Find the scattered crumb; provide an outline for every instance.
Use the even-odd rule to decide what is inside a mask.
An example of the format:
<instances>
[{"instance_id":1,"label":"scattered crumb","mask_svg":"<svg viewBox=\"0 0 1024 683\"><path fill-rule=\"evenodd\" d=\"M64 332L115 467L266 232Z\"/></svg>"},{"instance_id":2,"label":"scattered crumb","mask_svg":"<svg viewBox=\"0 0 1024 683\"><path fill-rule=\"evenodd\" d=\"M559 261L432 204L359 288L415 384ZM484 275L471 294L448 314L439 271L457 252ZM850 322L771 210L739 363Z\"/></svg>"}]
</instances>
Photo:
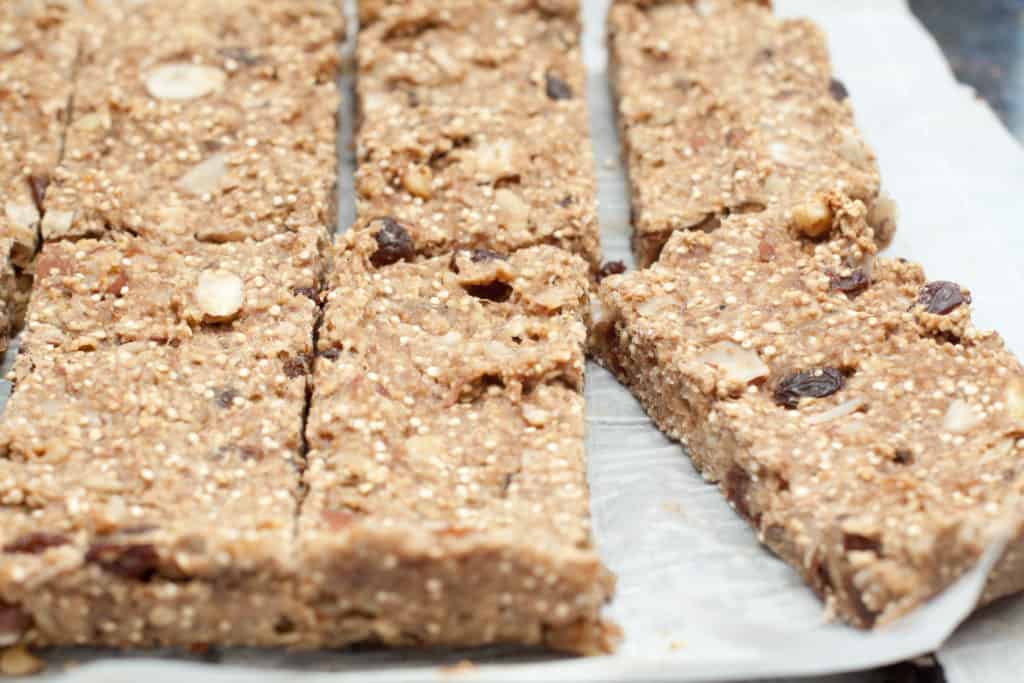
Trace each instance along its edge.
<instances>
[{"instance_id":1,"label":"scattered crumb","mask_svg":"<svg viewBox=\"0 0 1024 683\"><path fill-rule=\"evenodd\" d=\"M5 676L17 677L31 675L42 671L45 667L45 662L31 654L24 646L19 645L0 651L0 676Z\"/></svg>"},{"instance_id":2,"label":"scattered crumb","mask_svg":"<svg viewBox=\"0 0 1024 683\"><path fill-rule=\"evenodd\" d=\"M474 671L478 668L476 664L469 660L462 660L453 665L445 666L440 668L442 675L459 675L469 673Z\"/></svg>"},{"instance_id":3,"label":"scattered crumb","mask_svg":"<svg viewBox=\"0 0 1024 683\"><path fill-rule=\"evenodd\" d=\"M674 514L679 515L685 515L684 511L680 503L676 501L667 501L663 502L661 506L664 511Z\"/></svg>"},{"instance_id":4,"label":"scattered crumb","mask_svg":"<svg viewBox=\"0 0 1024 683\"><path fill-rule=\"evenodd\" d=\"M682 649L686 647L686 643L683 641L679 641L675 640L670 642L669 647L670 651L677 651Z\"/></svg>"},{"instance_id":5,"label":"scattered crumb","mask_svg":"<svg viewBox=\"0 0 1024 683\"><path fill-rule=\"evenodd\" d=\"M618 165L618 160L613 157L608 157L604 162L604 167L608 169L615 169Z\"/></svg>"}]
</instances>

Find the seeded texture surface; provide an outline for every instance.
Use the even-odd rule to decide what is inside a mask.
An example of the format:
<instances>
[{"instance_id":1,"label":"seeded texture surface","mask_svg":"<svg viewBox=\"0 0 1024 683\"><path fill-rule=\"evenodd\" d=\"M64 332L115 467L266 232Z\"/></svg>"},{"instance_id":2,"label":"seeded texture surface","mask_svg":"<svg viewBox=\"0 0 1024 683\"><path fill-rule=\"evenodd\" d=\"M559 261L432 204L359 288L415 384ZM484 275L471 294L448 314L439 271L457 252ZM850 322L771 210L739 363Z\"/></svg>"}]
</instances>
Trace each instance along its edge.
<instances>
[{"instance_id":1,"label":"seeded texture surface","mask_svg":"<svg viewBox=\"0 0 1024 683\"><path fill-rule=\"evenodd\" d=\"M338 247L320 336L307 438L310 449L305 481L309 491L300 522L301 558L307 569L301 589L337 627L325 636L330 646L374 636L387 644L476 645L498 642L536 644L581 653L605 652L616 635L598 616L614 585L592 547L583 444L583 377L589 268L583 260L550 246L527 249L506 258L490 252L461 251L437 257L403 259L378 268L373 259L381 247L374 230L351 232Z\"/></svg>"},{"instance_id":2,"label":"seeded texture surface","mask_svg":"<svg viewBox=\"0 0 1024 683\"><path fill-rule=\"evenodd\" d=\"M770 207L787 208L816 193L840 191L869 205L879 242L887 244L893 230L890 201L883 199L876 210L880 184L876 161L855 126L852 108L842 85L834 80L823 33L810 21L775 19L766 3L723 0L696 3L685 1L643 3L621 0L615 3L609 13L610 75L616 95L623 150L632 189L634 248L640 266L651 265L674 230L715 230L728 215L760 212Z\"/></svg>"},{"instance_id":3,"label":"seeded texture surface","mask_svg":"<svg viewBox=\"0 0 1024 683\"><path fill-rule=\"evenodd\" d=\"M0 10L0 346L6 348L8 339L23 313L31 281L31 264L36 251L44 198L51 176L59 161L72 87L72 70L78 50L78 37L73 26L71 4L33 0L8 0Z\"/></svg>"},{"instance_id":4,"label":"seeded texture surface","mask_svg":"<svg viewBox=\"0 0 1024 683\"><path fill-rule=\"evenodd\" d=\"M672 236L659 262L650 269L606 278L600 291L604 314L593 335L594 352L639 398L660 428L686 445L697 467L721 488L736 510L753 524L763 542L793 566L826 601L829 610L856 626L869 627L890 622L926 601L970 568L1002 529L1001 520L1017 511L1024 475L1019 466L1024 419L1024 370L995 333L975 329L970 320L969 292L951 283L929 284L919 266L901 260L875 259L864 204L834 197L830 231L819 241L795 236L781 213L728 218L713 235L683 231ZM991 581L985 600L1020 589L1020 541L1014 541ZM836 285L860 272L867 284L852 291ZM945 302L936 310L937 291Z\"/></svg>"}]
</instances>

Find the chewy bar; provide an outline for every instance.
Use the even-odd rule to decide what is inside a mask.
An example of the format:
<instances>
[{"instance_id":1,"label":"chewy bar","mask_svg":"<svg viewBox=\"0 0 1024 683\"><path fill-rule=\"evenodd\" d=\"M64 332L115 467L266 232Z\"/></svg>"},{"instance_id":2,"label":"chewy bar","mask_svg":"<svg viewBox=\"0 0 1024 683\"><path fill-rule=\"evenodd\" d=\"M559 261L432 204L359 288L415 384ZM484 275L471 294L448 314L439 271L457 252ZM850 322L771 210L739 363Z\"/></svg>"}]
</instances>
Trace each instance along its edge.
<instances>
[{"instance_id":1,"label":"chewy bar","mask_svg":"<svg viewBox=\"0 0 1024 683\"><path fill-rule=\"evenodd\" d=\"M583 256L596 270L600 256L592 157L587 139L586 112L582 105L570 104L545 116L526 118L482 108L451 110L415 109L363 123L358 134L358 162L356 174L357 222L362 227L386 217L398 221L408 230L419 253L433 256L460 249L485 249L504 254L532 246L550 244Z\"/></svg>"},{"instance_id":2,"label":"chewy bar","mask_svg":"<svg viewBox=\"0 0 1024 683\"><path fill-rule=\"evenodd\" d=\"M204 334L237 340L236 352L283 359L286 365L299 363L293 354L312 355L312 328L318 313L317 299L321 283L320 251L325 237L318 228L305 228L298 231L278 234L261 242L189 243L178 246L161 244L125 234L115 234L103 240L88 239L46 243L37 262L35 287L20 350L31 359L41 354L96 350L136 342L150 342L175 345Z\"/></svg>"},{"instance_id":3,"label":"chewy bar","mask_svg":"<svg viewBox=\"0 0 1024 683\"><path fill-rule=\"evenodd\" d=\"M410 2L360 0L361 25L356 54L358 74L357 93L361 115L371 120L416 107L451 109L488 107L530 116L558 107L558 102L576 100L582 109L586 83L580 47L579 0L501 0L483 3L476 0L417 0Z\"/></svg>"},{"instance_id":4,"label":"chewy bar","mask_svg":"<svg viewBox=\"0 0 1024 683\"><path fill-rule=\"evenodd\" d=\"M65 157L47 196L43 232L44 240L103 236L110 232L125 232L168 244L190 239L213 242L259 239L309 226L333 227L335 220L336 115L339 97L335 83L338 60L336 44L343 30L340 5L329 0L191 0L176 2L114 2L99 19L106 39L86 50L80 65L74 115L68 131Z\"/></svg>"},{"instance_id":5,"label":"chewy bar","mask_svg":"<svg viewBox=\"0 0 1024 683\"><path fill-rule=\"evenodd\" d=\"M902 260L874 259L864 204L832 197L829 241L816 243L794 238L777 215L731 217L713 234L680 231L671 237L658 264L649 269L607 278L600 289L604 314L592 337L595 354L634 392L660 429L684 444L699 471L718 484L735 509L755 527L761 541L796 569L836 615L861 628L885 624L919 606L970 568L999 533L1001 519L1015 512L1024 486L1021 433L1024 428L1024 370L995 333L977 329L971 324L970 293L952 282L928 282L919 266ZM984 600L1023 589L1018 538L995 571Z\"/></svg>"},{"instance_id":6,"label":"chewy bar","mask_svg":"<svg viewBox=\"0 0 1024 683\"><path fill-rule=\"evenodd\" d=\"M614 583L592 547L583 442L584 424L582 385L589 268L582 260L554 247L535 247L506 257L478 250L420 259L400 227L350 232L338 248L318 344L313 396L306 435L310 450L304 480L308 493L300 518L301 595L331 627L324 630L325 645L334 646L370 639L394 646L473 646L499 642L538 645L579 653L605 652L617 636L615 628L599 620Z\"/></svg>"},{"instance_id":7,"label":"chewy bar","mask_svg":"<svg viewBox=\"0 0 1024 683\"><path fill-rule=\"evenodd\" d=\"M39 260L28 325L15 369L15 388L0 425L0 645L100 645L122 647L220 645L297 646L308 640L314 619L296 598L294 538L304 460L303 428L318 306L320 229L309 228L255 243L197 244L176 248L125 235L46 244Z\"/></svg>"},{"instance_id":8,"label":"chewy bar","mask_svg":"<svg viewBox=\"0 0 1024 683\"><path fill-rule=\"evenodd\" d=\"M592 154L584 89L586 79L580 54L578 5L576 1L540 2L517 0L481 3L464 0L420 0L412 3L364 2L357 51L357 93L362 117L357 132L357 225L363 229L382 217L400 221L410 233L420 255L435 256L462 249L485 249L504 254L545 243L582 255L596 272L600 259Z\"/></svg>"},{"instance_id":9,"label":"chewy bar","mask_svg":"<svg viewBox=\"0 0 1024 683\"><path fill-rule=\"evenodd\" d=\"M616 95L621 138L632 191L635 254L641 267L653 264L673 230L715 230L728 215L759 212L772 207L789 207L815 193L838 191L867 203L880 241L889 241L893 228L891 200L879 198L880 183L876 160L857 130L845 87L833 77L824 34L809 20L775 19L767 3L739 0L722 0L698 3L680 0L652 3L618 0L609 13L610 74Z\"/></svg>"},{"instance_id":10,"label":"chewy bar","mask_svg":"<svg viewBox=\"0 0 1024 683\"><path fill-rule=\"evenodd\" d=\"M74 352L37 357L7 405L0 435L0 645L96 645L118 647L293 644L306 617L294 597L292 544L298 503L306 377L283 373L278 359L261 357L237 343L204 336L175 346L138 342L87 352Z\"/></svg>"},{"instance_id":11,"label":"chewy bar","mask_svg":"<svg viewBox=\"0 0 1024 683\"><path fill-rule=\"evenodd\" d=\"M72 88L72 74L78 50L72 6L39 0L11 0L0 7L0 170L0 330L0 342L5 349L8 335L23 311L30 279L30 267L36 251L43 203L50 177L59 162Z\"/></svg>"}]
</instances>

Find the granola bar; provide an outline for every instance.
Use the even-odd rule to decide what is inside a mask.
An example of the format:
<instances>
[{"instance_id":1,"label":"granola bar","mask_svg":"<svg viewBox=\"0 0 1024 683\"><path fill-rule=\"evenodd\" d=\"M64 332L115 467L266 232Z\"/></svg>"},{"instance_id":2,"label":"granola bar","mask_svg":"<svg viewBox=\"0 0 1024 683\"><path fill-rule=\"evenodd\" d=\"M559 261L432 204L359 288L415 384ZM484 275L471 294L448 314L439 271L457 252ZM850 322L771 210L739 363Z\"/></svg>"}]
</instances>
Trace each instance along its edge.
<instances>
[{"instance_id":1,"label":"granola bar","mask_svg":"<svg viewBox=\"0 0 1024 683\"><path fill-rule=\"evenodd\" d=\"M358 72L357 95L362 115L369 119L384 118L408 108L439 108L490 107L532 116L557 106L557 102L583 99L587 79L581 58L579 6L578 0L501 0L493 3L474 0L419 0L401 3L360 0L361 24L356 55Z\"/></svg>"},{"instance_id":2,"label":"granola bar","mask_svg":"<svg viewBox=\"0 0 1024 683\"><path fill-rule=\"evenodd\" d=\"M728 218L714 234L676 232L653 268L605 279L600 293L605 315L593 334L594 353L636 394L660 429L686 445L695 464L757 531L761 541L798 570L834 613L860 628L886 624L922 604L971 567L1000 530L1000 520L1016 512L1024 481L1021 434L1024 430L1024 371L996 334L972 326L969 291L951 282L928 282L919 266L902 260L876 259L865 204L833 195L828 205L828 232L817 242L786 229L787 218L776 213ZM995 573L985 600L1023 589L1018 539Z\"/></svg>"},{"instance_id":3,"label":"granola bar","mask_svg":"<svg viewBox=\"0 0 1024 683\"><path fill-rule=\"evenodd\" d=\"M78 73L79 91L76 96L74 116L68 131L65 157L47 197L43 234L45 240L101 236L109 232L126 232L169 244L189 239L217 242L258 239L307 226L334 226L334 215L337 42L342 30L340 7L327 0L275 1L191 0L178 3L115 3L96 21L104 30L104 41L85 50Z\"/></svg>"},{"instance_id":4,"label":"granola bar","mask_svg":"<svg viewBox=\"0 0 1024 683\"><path fill-rule=\"evenodd\" d=\"M600 257L594 181L585 107L585 103L567 102L543 116L527 118L486 108L432 109L414 108L377 119L364 121L358 133L357 204L357 225L364 227L378 218L390 217L403 223L414 239L418 253L434 256L460 249L485 249L505 254L527 247L550 243L585 257L596 270Z\"/></svg>"},{"instance_id":5,"label":"granola bar","mask_svg":"<svg viewBox=\"0 0 1024 683\"><path fill-rule=\"evenodd\" d=\"M71 8L60 2L43 2L39 0L9 0L0 13L0 196L2 200L0 207L0 307L4 308L0 322L0 344L6 349L8 335L22 314L30 283L31 263L36 252L43 201L51 175L59 161L72 87L72 71L79 47Z\"/></svg>"},{"instance_id":6,"label":"granola bar","mask_svg":"<svg viewBox=\"0 0 1024 683\"><path fill-rule=\"evenodd\" d=\"M878 239L887 244L894 228L891 201L879 199L880 180L875 158L858 133L845 86L833 77L824 35L808 20L781 20L773 17L767 3L734 0L647 2L618 0L609 14L610 75L616 92L622 141L632 188L635 252L641 267L653 263L674 230L714 230L726 216L788 206L818 192L841 191L870 205Z\"/></svg>"},{"instance_id":7,"label":"granola bar","mask_svg":"<svg viewBox=\"0 0 1024 683\"><path fill-rule=\"evenodd\" d=\"M278 359L261 357L228 337L202 337L174 346L139 341L110 348L37 357L30 372L21 377L0 425L0 645L102 645L119 647L200 646L206 644L291 645L312 619L296 599L290 578L295 573L292 543L298 500L306 378L283 372Z\"/></svg>"},{"instance_id":8,"label":"granola bar","mask_svg":"<svg viewBox=\"0 0 1024 683\"><path fill-rule=\"evenodd\" d=\"M301 595L331 627L323 630L323 645L336 646L371 638L390 645L479 645L498 642L544 645L581 654L607 650L616 633L598 615L614 584L592 548L584 460L582 383L589 269L583 261L551 246L532 248L505 257L478 249L419 260L408 232L393 222L350 233L338 249L319 340L312 402L306 434L310 449L304 480L309 491L300 518Z\"/></svg>"}]
</instances>

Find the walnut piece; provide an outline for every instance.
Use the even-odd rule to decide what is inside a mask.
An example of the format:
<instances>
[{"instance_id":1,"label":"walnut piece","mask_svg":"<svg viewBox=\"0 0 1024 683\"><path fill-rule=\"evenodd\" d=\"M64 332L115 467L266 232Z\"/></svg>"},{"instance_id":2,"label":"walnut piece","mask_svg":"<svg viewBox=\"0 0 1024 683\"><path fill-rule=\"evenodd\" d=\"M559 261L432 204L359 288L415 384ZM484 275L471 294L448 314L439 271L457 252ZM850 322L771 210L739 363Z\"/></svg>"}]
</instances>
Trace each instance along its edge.
<instances>
[{"instance_id":1,"label":"walnut piece","mask_svg":"<svg viewBox=\"0 0 1024 683\"><path fill-rule=\"evenodd\" d=\"M817 238L823 236L831 229L833 217L831 208L825 198L820 196L794 207L792 214L793 227L799 232L811 238Z\"/></svg>"},{"instance_id":2,"label":"walnut piece","mask_svg":"<svg viewBox=\"0 0 1024 683\"><path fill-rule=\"evenodd\" d=\"M242 308L244 292L242 279L236 274L219 270L215 271L207 270L200 273L195 291L195 297L198 305L206 318L211 321L222 322L230 320L237 316Z\"/></svg>"}]
</instances>

